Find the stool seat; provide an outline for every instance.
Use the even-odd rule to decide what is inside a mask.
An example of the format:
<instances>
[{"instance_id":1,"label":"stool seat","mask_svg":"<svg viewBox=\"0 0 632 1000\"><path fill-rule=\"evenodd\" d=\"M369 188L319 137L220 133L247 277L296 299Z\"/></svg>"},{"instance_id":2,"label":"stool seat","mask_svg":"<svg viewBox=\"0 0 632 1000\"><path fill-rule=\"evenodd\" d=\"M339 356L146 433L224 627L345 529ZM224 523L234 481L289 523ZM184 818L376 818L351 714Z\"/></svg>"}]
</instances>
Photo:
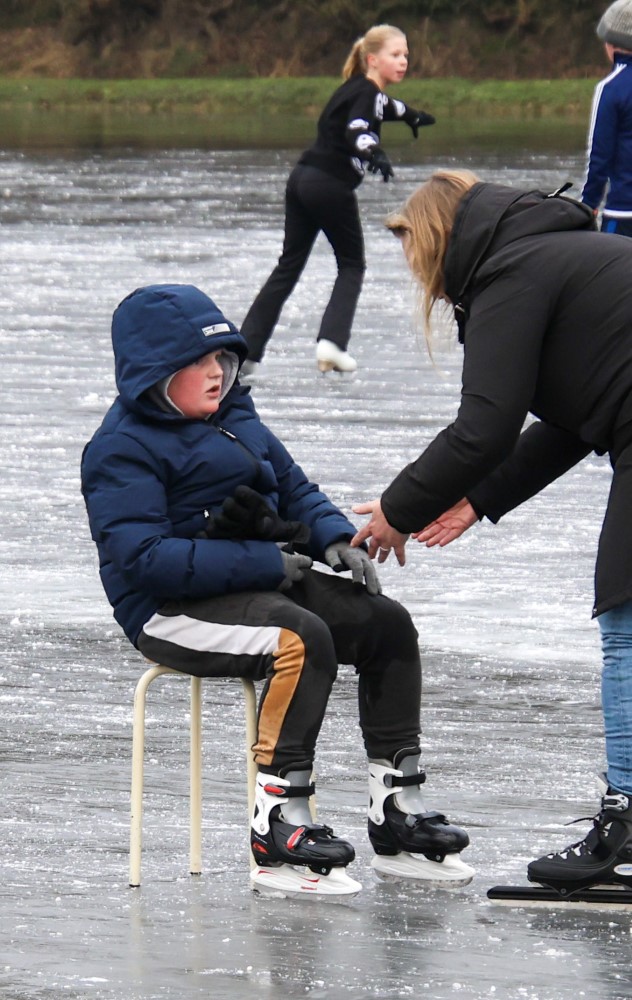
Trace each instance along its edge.
<instances>
[{"instance_id":1,"label":"stool seat","mask_svg":"<svg viewBox=\"0 0 632 1000\"><path fill-rule=\"evenodd\" d=\"M201 735L202 729L201 708L202 704L201 689L202 679L159 664L153 664L143 673L136 686L134 696L132 760L129 882L131 887L139 887L141 881L142 825L144 770L146 696L149 686L158 677L166 674L190 679L190 850L189 869L192 874L201 874L202 804L202 768ZM248 834L250 830L250 819L254 806L255 784L257 769L252 749L257 738L257 703L254 683L250 680L241 678L245 702L245 729L248 799ZM254 866L252 855L249 863ZM204 678L209 681L215 678Z\"/></svg>"}]
</instances>

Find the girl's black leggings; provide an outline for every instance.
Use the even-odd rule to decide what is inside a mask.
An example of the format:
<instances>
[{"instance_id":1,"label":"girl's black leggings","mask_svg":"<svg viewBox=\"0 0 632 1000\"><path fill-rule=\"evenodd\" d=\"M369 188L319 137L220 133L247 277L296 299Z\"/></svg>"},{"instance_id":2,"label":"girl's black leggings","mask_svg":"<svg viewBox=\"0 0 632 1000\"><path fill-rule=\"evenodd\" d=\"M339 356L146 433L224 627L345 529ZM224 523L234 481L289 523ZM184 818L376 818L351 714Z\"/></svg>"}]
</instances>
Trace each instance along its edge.
<instances>
[{"instance_id":1,"label":"girl's black leggings","mask_svg":"<svg viewBox=\"0 0 632 1000\"><path fill-rule=\"evenodd\" d=\"M256 298L242 324L241 331L249 346L249 360L260 361L279 317L282 307L294 288L303 270L318 234L322 230L334 251L338 271L329 302L322 318L318 338L330 340L343 350L347 348L356 307L362 285L365 268L364 243L357 200L354 190L347 183L316 168L298 164L288 178L285 200L285 232L283 249L277 265Z\"/></svg>"}]
</instances>

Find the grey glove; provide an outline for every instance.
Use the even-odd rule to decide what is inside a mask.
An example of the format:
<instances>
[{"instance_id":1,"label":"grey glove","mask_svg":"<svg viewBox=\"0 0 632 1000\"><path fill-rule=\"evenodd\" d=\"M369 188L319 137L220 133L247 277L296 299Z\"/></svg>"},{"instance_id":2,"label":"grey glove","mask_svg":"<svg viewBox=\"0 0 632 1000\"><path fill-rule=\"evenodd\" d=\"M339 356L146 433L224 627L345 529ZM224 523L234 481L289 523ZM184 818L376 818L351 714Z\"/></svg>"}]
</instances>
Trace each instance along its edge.
<instances>
[{"instance_id":1,"label":"grey glove","mask_svg":"<svg viewBox=\"0 0 632 1000\"><path fill-rule=\"evenodd\" d=\"M369 594L374 596L383 592L374 566L367 552L362 548L352 547L348 541L338 541L328 546L324 553L326 563L336 572L351 570L353 582L357 584L365 584Z\"/></svg>"},{"instance_id":2,"label":"grey glove","mask_svg":"<svg viewBox=\"0 0 632 1000\"><path fill-rule=\"evenodd\" d=\"M285 573L285 577L277 588L280 592L289 589L296 582L300 581L304 575L304 570L312 566L312 559L308 556L289 552L282 550L280 552L283 562L283 568Z\"/></svg>"}]
</instances>

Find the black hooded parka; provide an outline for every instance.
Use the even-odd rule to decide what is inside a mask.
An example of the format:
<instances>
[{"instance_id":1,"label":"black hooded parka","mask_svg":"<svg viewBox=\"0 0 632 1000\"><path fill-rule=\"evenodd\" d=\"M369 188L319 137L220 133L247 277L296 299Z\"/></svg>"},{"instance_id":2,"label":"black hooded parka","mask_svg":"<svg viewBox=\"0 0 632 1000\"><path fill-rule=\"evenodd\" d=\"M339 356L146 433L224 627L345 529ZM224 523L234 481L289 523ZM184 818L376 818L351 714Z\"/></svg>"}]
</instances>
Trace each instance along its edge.
<instances>
[{"instance_id":1,"label":"black hooded parka","mask_svg":"<svg viewBox=\"0 0 632 1000\"><path fill-rule=\"evenodd\" d=\"M402 470L382 496L382 508L389 523L403 534L422 529L466 496L477 512L495 522L572 467L590 452L609 453L615 474L599 545L594 615L632 598L632 373L632 240L596 232L591 209L567 197L520 191L496 184L477 183L462 199L449 240L445 264L445 291L454 306L464 353L461 402L455 422L441 431L419 458ZM529 413L539 418L522 431Z\"/></svg>"}]
</instances>

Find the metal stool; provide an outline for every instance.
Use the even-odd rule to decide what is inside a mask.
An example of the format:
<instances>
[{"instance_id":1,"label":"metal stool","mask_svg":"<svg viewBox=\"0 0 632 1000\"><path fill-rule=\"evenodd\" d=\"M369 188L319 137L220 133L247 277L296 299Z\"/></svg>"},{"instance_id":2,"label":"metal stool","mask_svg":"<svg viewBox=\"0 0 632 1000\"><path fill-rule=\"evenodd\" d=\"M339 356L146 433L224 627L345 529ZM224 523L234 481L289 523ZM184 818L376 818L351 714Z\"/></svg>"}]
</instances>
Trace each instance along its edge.
<instances>
[{"instance_id":1,"label":"metal stool","mask_svg":"<svg viewBox=\"0 0 632 1000\"><path fill-rule=\"evenodd\" d=\"M190 729L190 873L201 874L202 798L201 765L201 678L159 665L152 665L141 677L136 686L134 699L131 802L130 853L129 884L133 887L140 886L142 840L142 817L143 799L146 695L149 686L154 679L163 674L174 674L180 677L190 677L191 686L190 693L191 718ZM249 824L254 805L255 783L257 770L252 751L257 731L257 709L255 688L253 682L242 678L245 700L246 746Z\"/></svg>"}]
</instances>

